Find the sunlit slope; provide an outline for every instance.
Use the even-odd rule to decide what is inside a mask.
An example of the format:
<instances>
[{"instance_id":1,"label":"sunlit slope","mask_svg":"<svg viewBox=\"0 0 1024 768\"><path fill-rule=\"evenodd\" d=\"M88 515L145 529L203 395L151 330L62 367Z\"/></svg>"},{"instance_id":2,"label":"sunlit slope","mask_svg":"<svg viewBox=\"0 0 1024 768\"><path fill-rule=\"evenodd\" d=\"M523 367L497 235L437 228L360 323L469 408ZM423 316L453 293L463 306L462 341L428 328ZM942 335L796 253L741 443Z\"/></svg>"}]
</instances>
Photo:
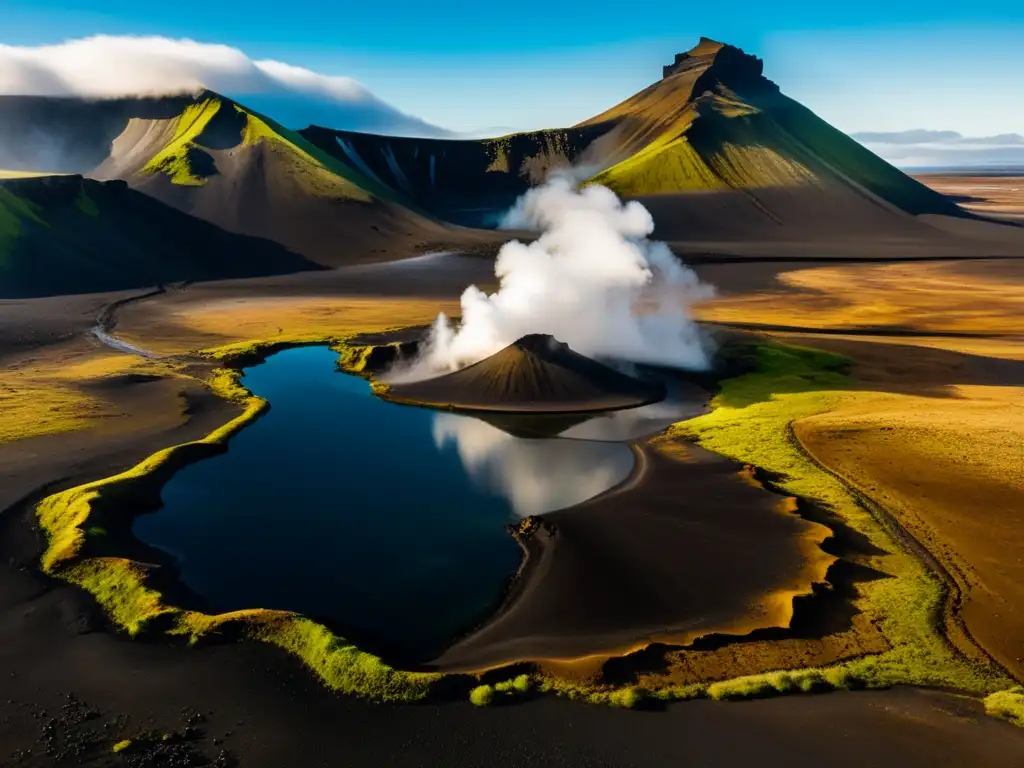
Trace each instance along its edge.
<instances>
[{"instance_id":1,"label":"sunlit slope","mask_svg":"<svg viewBox=\"0 0 1024 768\"><path fill-rule=\"evenodd\" d=\"M390 137L311 127L300 133L340 163L391 190L394 194L435 215L465 224L493 224L496 213L506 209L525 189L544 181L552 170L588 162L588 150L597 138L607 131L607 126L590 126L578 128L544 130L476 140L448 140Z\"/></svg>"},{"instance_id":2,"label":"sunlit slope","mask_svg":"<svg viewBox=\"0 0 1024 768\"><path fill-rule=\"evenodd\" d=\"M966 216L955 204L902 173L782 93L762 75L762 61L735 48L705 39L693 50L676 58L661 81L582 125L612 125L601 141L606 157L625 156L592 178L622 195L649 200L658 225L657 235L667 238L757 236L791 236L790 230L799 228L805 233L855 231L868 227L901 236L911 236L925 226L911 217L920 214Z\"/></svg>"},{"instance_id":3,"label":"sunlit slope","mask_svg":"<svg viewBox=\"0 0 1024 768\"><path fill-rule=\"evenodd\" d=\"M407 199L360 170L340 162L298 133L213 92L203 92L175 116L165 119L132 119L112 144L109 156L94 172L101 178L124 178L134 187L173 206L232 231L274 240L318 263L329 266L406 255L415 244L445 239L445 227L410 208Z\"/></svg>"},{"instance_id":4,"label":"sunlit slope","mask_svg":"<svg viewBox=\"0 0 1024 768\"><path fill-rule=\"evenodd\" d=\"M290 273L318 266L272 242L236 235L187 215L131 189L123 181L101 182L72 175L0 180L0 298L18 298L139 288L172 282Z\"/></svg>"}]
</instances>

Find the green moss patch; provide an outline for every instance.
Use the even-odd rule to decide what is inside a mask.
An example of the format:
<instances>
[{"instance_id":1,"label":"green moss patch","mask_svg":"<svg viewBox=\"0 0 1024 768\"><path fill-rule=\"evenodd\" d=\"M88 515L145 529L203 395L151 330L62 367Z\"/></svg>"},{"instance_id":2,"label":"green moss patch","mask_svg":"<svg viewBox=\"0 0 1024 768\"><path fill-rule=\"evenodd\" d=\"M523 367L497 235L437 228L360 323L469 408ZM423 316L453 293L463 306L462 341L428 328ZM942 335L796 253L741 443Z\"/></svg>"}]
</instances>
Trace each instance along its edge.
<instances>
[{"instance_id":1,"label":"green moss patch","mask_svg":"<svg viewBox=\"0 0 1024 768\"><path fill-rule=\"evenodd\" d=\"M46 226L46 222L40 217L40 209L32 203L23 199L4 187L0 185L0 248L4 247L21 235L23 224L27 221ZM4 253L0 250L0 264L4 257Z\"/></svg>"},{"instance_id":2,"label":"green moss patch","mask_svg":"<svg viewBox=\"0 0 1024 768\"><path fill-rule=\"evenodd\" d=\"M1005 719L1016 725L1024 727L1024 687L1017 686L993 693L983 699L986 712L991 715Z\"/></svg>"},{"instance_id":3,"label":"green moss patch","mask_svg":"<svg viewBox=\"0 0 1024 768\"><path fill-rule=\"evenodd\" d=\"M197 140L212 119L221 108L222 103L219 99L209 98L198 103L189 105L175 121L173 138L142 167L142 172L151 174L160 173L167 175L174 184L188 186L198 186L205 183L205 179L194 170L189 154L196 146Z\"/></svg>"}]
</instances>

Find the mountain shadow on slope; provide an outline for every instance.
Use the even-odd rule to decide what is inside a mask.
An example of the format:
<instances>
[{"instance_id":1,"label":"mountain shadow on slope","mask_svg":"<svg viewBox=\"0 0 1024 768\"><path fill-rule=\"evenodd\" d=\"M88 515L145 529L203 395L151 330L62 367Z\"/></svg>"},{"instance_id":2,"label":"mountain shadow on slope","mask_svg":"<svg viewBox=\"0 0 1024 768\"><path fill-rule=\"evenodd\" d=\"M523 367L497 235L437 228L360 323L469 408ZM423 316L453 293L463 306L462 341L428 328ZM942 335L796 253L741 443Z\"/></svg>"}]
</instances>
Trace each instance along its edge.
<instances>
[{"instance_id":1,"label":"mountain shadow on slope","mask_svg":"<svg viewBox=\"0 0 1024 768\"><path fill-rule=\"evenodd\" d=\"M122 290L174 282L274 275L321 268L274 242L237 235L179 211L135 190L122 181L100 182L73 175L0 180L0 298L22 298Z\"/></svg>"}]
</instances>

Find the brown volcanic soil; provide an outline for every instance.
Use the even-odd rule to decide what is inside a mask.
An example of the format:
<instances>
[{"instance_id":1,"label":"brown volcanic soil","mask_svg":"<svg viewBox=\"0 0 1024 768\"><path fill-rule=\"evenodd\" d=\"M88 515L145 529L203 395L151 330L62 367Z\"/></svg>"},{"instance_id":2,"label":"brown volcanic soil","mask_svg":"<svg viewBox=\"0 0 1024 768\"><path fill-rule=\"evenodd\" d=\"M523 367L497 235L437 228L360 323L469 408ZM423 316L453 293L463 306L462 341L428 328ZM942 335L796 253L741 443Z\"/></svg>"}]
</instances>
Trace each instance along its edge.
<instances>
[{"instance_id":1,"label":"brown volcanic soil","mask_svg":"<svg viewBox=\"0 0 1024 768\"><path fill-rule=\"evenodd\" d=\"M387 394L388 399L438 407L466 410L564 413L609 410L636 407L659 401L665 397L662 387L628 376L575 352L565 344L547 335L535 334L526 336L485 359L449 374L421 381L391 385Z\"/></svg>"},{"instance_id":2,"label":"brown volcanic soil","mask_svg":"<svg viewBox=\"0 0 1024 768\"><path fill-rule=\"evenodd\" d=\"M827 527L801 519L783 498L742 479L736 464L694 447L674 442L671 450L657 451L638 446L638 473L622 489L573 508L540 516L539 528L523 537L528 559L502 611L444 653L434 664L444 670L482 669L524 659L574 660L584 657L606 657L656 640L683 646L698 637L716 633L742 635L759 628L788 626L793 613L793 595L809 593L812 583L824 581L827 568L835 560L818 546L832 533Z\"/></svg>"}]
</instances>

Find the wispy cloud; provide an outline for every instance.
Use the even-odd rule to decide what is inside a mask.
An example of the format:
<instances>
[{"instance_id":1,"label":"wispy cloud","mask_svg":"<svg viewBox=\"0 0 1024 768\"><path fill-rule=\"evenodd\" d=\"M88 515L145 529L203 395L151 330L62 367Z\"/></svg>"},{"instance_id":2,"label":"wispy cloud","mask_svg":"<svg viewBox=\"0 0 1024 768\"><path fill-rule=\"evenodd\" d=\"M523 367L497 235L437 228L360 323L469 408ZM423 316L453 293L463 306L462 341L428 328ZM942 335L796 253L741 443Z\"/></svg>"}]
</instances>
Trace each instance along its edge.
<instances>
[{"instance_id":1,"label":"wispy cloud","mask_svg":"<svg viewBox=\"0 0 1024 768\"><path fill-rule=\"evenodd\" d=\"M75 96L98 98L189 93L205 88L239 100L296 129L314 123L335 128L407 135L446 135L444 130L402 112L378 98L356 80L342 76L331 76L272 60L253 60L237 47L160 37L97 36L50 45L27 47L0 45L0 94Z\"/></svg>"},{"instance_id":2,"label":"wispy cloud","mask_svg":"<svg viewBox=\"0 0 1024 768\"><path fill-rule=\"evenodd\" d=\"M974 137L966 136L954 131L942 131L922 129L916 129L898 132L867 132L853 133L852 137L885 159L903 167L944 166L950 167L1024 165L1024 136L1016 133L1007 133L990 136Z\"/></svg>"}]
</instances>

